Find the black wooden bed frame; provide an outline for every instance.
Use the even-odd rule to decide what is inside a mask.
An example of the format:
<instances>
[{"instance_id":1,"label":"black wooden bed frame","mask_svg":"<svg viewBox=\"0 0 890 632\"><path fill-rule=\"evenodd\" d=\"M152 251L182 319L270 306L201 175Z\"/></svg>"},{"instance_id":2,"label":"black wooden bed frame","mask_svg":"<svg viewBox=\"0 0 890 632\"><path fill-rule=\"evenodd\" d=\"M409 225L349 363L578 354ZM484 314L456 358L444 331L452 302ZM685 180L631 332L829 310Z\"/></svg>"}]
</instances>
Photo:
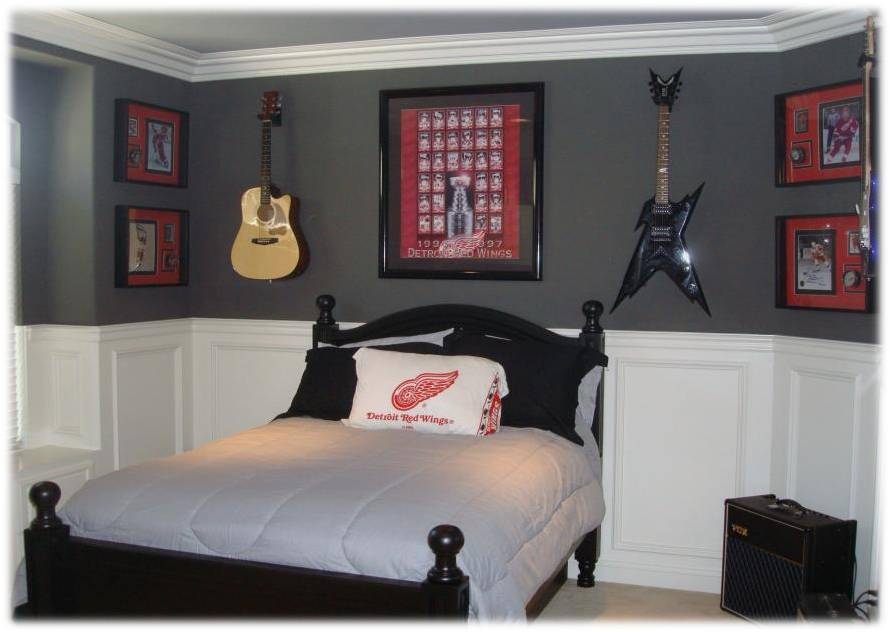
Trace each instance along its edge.
<instances>
[{"instance_id":1,"label":"black wooden bed frame","mask_svg":"<svg viewBox=\"0 0 890 632\"><path fill-rule=\"evenodd\" d=\"M71 536L69 528L55 514L61 491L54 482L45 481L32 486L29 496L37 515L24 532L28 602L16 610L18 616L93 617L97 616L192 617L277 617L300 616L329 617L446 617L467 619L469 603L469 580L456 563L465 538L457 526L439 524L430 531L427 539L434 561L425 581L416 582L323 571L115 543ZM564 337L520 318L492 309L463 305L434 305L400 311L354 328L341 330L333 315L335 299L324 294L315 301L321 313L313 329L313 346L323 343L338 345L386 337L418 335L449 329L544 343L586 345L603 352L604 334L598 320L604 308L598 301L588 301L582 306L586 321L578 339ZM598 548L598 530L585 535L565 556L565 562L545 581L525 607L529 618L535 618L567 579L567 560L573 552L579 566L578 586L593 587ZM603 383L598 389L594 435L601 446Z\"/></svg>"}]
</instances>

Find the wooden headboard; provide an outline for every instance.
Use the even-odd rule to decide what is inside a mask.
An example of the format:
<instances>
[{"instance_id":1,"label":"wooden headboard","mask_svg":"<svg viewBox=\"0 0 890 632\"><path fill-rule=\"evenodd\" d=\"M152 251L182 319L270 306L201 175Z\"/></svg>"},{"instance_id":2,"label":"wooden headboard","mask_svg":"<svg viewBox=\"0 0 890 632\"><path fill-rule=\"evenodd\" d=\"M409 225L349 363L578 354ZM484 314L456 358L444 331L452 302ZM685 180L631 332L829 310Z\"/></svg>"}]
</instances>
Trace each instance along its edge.
<instances>
[{"instance_id":1,"label":"wooden headboard","mask_svg":"<svg viewBox=\"0 0 890 632\"><path fill-rule=\"evenodd\" d=\"M442 304L417 307L396 312L381 317L360 326L341 330L333 314L336 302L333 296L325 294L318 297L315 302L319 309L319 317L313 327L313 348L322 343L338 346L381 338L420 335L451 329L457 331L495 336L512 340L533 341L559 345L586 345L604 354L604 331L598 321L604 310L601 301L587 300L580 309L586 318L578 338L563 336L522 318L495 309L461 304ZM597 442L601 447L603 383L601 379L598 391L596 412L592 430Z\"/></svg>"}]
</instances>

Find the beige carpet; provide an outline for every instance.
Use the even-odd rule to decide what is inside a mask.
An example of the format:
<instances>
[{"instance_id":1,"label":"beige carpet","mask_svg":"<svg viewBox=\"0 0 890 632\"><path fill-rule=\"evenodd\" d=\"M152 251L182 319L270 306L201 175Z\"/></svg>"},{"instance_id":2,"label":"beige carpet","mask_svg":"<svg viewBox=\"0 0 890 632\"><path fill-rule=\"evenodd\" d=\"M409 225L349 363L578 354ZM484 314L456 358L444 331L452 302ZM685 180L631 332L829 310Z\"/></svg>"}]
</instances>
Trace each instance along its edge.
<instances>
[{"instance_id":1,"label":"beige carpet","mask_svg":"<svg viewBox=\"0 0 890 632\"><path fill-rule=\"evenodd\" d=\"M718 620L722 622L743 621L721 610L719 606L720 601L718 594L663 589L624 584L598 582L594 588L580 588L570 579L559 591L541 614L539 621L594 619L605 620L699 620Z\"/></svg>"}]
</instances>

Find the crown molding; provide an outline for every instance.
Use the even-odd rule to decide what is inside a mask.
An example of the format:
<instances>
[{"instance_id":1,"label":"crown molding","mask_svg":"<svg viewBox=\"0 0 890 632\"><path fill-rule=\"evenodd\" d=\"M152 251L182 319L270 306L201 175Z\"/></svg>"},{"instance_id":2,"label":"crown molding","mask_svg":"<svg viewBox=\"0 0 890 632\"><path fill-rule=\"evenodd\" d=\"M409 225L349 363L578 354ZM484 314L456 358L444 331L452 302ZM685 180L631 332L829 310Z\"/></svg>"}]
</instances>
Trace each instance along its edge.
<instances>
[{"instance_id":1,"label":"crown molding","mask_svg":"<svg viewBox=\"0 0 890 632\"><path fill-rule=\"evenodd\" d=\"M22 11L11 14L11 29L14 34L19 35L101 58L187 81L193 81L195 67L201 55L197 52L154 38L121 28L70 11L60 10Z\"/></svg>"},{"instance_id":2,"label":"crown molding","mask_svg":"<svg viewBox=\"0 0 890 632\"><path fill-rule=\"evenodd\" d=\"M12 15L12 29L14 33L95 56L193 82L199 82L258 77L383 69L514 62L666 55L748 53L776 53L863 31L868 11L823 9L811 11L784 11L761 18L627 25L403 38L231 51L203 54L65 10L22 12Z\"/></svg>"}]
</instances>

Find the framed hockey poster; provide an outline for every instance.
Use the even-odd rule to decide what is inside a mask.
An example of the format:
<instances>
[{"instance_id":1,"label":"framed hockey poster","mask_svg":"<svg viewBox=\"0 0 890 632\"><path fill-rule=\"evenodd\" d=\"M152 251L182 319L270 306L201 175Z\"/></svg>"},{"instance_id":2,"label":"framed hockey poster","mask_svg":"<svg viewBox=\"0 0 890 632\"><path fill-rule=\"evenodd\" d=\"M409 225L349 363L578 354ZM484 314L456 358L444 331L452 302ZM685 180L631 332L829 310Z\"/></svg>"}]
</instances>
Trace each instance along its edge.
<instances>
[{"instance_id":1,"label":"framed hockey poster","mask_svg":"<svg viewBox=\"0 0 890 632\"><path fill-rule=\"evenodd\" d=\"M541 262L543 110L544 84L530 83L423 89L389 90L380 92L380 220L379 273L381 277L541 280Z\"/></svg>"}]
</instances>

